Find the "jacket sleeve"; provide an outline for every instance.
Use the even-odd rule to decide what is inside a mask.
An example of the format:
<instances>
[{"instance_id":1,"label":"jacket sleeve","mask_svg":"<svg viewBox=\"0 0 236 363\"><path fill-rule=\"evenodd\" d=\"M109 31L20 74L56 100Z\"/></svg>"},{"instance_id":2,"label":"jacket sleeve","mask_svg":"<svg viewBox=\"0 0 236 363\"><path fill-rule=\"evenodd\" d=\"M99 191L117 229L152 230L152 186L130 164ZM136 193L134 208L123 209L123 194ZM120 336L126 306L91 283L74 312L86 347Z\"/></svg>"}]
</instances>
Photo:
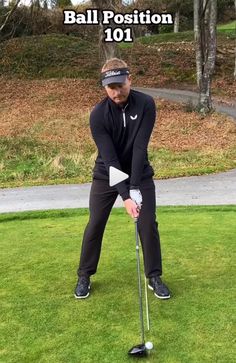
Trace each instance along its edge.
<instances>
[{"instance_id":1,"label":"jacket sleeve","mask_svg":"<svg viewBox=\"0 0 236 363\"><path fill-rule=\"evenodd\" d=\"M144 162L147 151L147 149L151 134L155 123L156 115L156 109L155 102L151 96L144 107L144 112L143 119L135 139L133 147L132 162L131 171L130 186L134 187L139 188L144 166Z\"/></svg>"},{"instance_id":2,"label":"jacket sleeve","mask_svg":"<svg viewBox=\"0 0 236 363\"><path fill-rule=\"evenodd\" d=\"M111 137L105 127L101 118L100 118L98 113L92 112L90 116L90 127L93 138L100 153L109 176L109 167L112 166L122 171L121 167L112 138ZM127 185L126 186L125 180L115 185L118 192L124 201L130 197Z\"/></svg>"}]
</instances>

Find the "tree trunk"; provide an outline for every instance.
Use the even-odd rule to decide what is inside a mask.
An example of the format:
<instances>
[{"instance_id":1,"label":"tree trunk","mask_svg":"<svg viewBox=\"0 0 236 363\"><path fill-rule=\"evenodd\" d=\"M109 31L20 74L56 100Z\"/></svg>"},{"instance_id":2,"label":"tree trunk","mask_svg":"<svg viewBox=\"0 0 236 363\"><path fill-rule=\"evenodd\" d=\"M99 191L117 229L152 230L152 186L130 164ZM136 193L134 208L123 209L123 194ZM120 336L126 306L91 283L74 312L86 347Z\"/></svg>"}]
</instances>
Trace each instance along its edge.
<instances>
[{"instance_id":1,"label":"tree trunk","mask_svg":"<svg viewBox=\"0 0 236 363\"><path fill-rule=\"evenodd\" d=\"M235 48L235 62L234 75L234 80L236 80L236 46Z\"/></svg>"},{"instance_id":2,"label":"tree trunk","mask_svg":"<svg viewBox=\"0 0 236 363\"><path fill-rule=\"evenodd\" d=\"M105 42L104 39L104 30L107 28L102 24L100 22L99 33L99 53L100 63L102 64L106 62L107 60L115 57L119 57L118 47L117 46L116 42Z\"/></svg>"},{"instance_id":3,"label":"tree trunk","mask_svg":"<svg viewBox=\"0 0 236 363\"><path fill-rule=\"evenodd\" d=\"M234 76L234 80L236 80L236 40L235 42L235 61ZM236 0L235 0L234 5L235 3L235 16L236 14ZM235 26L235 31L236 29L236 24Z\"/></svg>"},{"instance_id":4,"label":"tree trunk","mask_svg":"<svg viewBox=\"0 0 236 363\"><path fill-rule=\"evenodd\" d=\"M117 46L116 42L105 42L104 39L105 36L104 31L108 26L105 26L100 22L98 39L99 43L99 53L100 63L101 65L107 61L109 59L115 57L119 57L119 50ZM109 10L110 9L114 11L115 11L115 5L117 5L117 1L115 0L93 0L91 4L100 10L105 9ZM112 28L112 23L111 26Z\"/></svg>"},{"instance_id":5,"label":"tree trunk","mask_svg":"<svg viewBox=\"0 0 236 363\"><path fill-rule=\"evenodd\" d=\"M174 25L174 33L178 33L179 31L179 25L180 15L180 11L179 9L175 12Z\"/></svg>"},{"instance_id":6,"label":"tree trunk","mask_svg":"<svg viewBox=\"0 0 236 363\"><path fill-rule=\"evenodd\" d=\"M216 50L216 30L217 8L217 4L215 0L194 0L194 28L196 51L196 59L197 79L199 90L199 99L198 108L201 113L206 114L212 110L211 89L211 81L215 66Z\"/></svg>"}]
</instances>

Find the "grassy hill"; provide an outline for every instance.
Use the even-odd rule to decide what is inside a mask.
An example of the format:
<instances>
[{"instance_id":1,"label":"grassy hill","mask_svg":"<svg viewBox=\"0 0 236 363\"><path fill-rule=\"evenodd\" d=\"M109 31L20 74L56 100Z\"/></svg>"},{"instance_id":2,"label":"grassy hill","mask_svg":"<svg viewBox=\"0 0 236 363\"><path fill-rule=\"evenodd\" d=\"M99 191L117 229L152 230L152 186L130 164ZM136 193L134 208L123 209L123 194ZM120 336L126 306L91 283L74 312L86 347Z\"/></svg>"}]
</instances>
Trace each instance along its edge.
<instances>
[{"instance_id":1,"label":"grassy hill","mask_svg":"<svg viewBox=\"0 0 236 363\"><path fill-rule=\"evenodd\" d=\"M98 44L90 43L72 35L51 34L39 36L16 38L0 43L0 75L10 78L44 79L61 78L98 79L100 69ZM193 38L193 32L182 32L177 34L169 33L137 38L133 44L119 43L120 56L127 60L130 66L135 85L159 87L165 86L176 87L185 84L196 86L195 65L195 54ZM221 25L218 29L218 52L214 79L217 84L213 88L217 89L219 79L228 83L225 89L226 94L231 91L232 76L234 67L234 22L227 25Z\"/></svg>"},{"instance_id":2,"label":"grassy hill","mask_svg":"<svg viewBox=\"0 0 236 363\"><path fill-rule=\"evenodd\" d=\"M4 75L8 77L31 78L31 79L38 78L60 78L65 77L72 78L94 78L97 68L97 60L98 58L97 49L90 43L77 37L57 34L51 34L53 35L31 36L11 39L0 44L0 75Z\"/></svg>"}]
</instances>

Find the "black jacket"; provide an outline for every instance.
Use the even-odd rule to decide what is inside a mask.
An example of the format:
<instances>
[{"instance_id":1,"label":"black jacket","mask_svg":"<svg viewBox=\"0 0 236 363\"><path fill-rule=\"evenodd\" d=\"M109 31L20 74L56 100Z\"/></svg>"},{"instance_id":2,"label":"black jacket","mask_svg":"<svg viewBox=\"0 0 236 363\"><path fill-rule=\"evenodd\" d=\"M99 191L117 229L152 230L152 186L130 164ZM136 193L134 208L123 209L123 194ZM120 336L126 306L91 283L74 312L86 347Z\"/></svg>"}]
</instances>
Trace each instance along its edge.
<instances>
[{"instance_id":1,"label":"black jacket","mask_svg":"<svg viewBox=\"0 0 236 363\"><path fill-rule=\"evenodd\" d=\"M127 180L120 183L115 186L124 201L129 198L129 187L127 183L131 186L139 187L141 179L153 176L154 172L148 160L147 147L154 126L156 115L156 108L155 103L152 97L140 92L131 89L127 100L123 108L115 103L108 97L107 97L95 106L90 115L90 126L92 135L98 149L98 154L93 171L93 178L109 180L109 167L112 166L126 173L130 176Z\"/></svg>"}]
</instances>

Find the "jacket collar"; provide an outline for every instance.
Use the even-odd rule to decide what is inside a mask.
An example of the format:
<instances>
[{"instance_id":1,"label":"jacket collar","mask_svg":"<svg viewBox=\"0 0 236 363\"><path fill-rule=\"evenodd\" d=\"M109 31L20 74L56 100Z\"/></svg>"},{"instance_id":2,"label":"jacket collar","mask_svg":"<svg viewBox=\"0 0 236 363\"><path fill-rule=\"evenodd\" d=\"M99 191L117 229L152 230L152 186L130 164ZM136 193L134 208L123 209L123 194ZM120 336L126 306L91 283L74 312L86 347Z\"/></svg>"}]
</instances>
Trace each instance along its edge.
<instances>
[{"instance_id":1,"label":"jacket collar","mask_svg":"<svg viewBox=\"0 0 236 363\"><path fill-rule=\"evenodd\" d=\"M111 104L111 107L115 109L120 110L124 109L130 102L131 96L131 90L132 92L131 88L127 99L125 103L121 106L122 105L117 105L108 95L107 99L108 97L108 102L110 106Z\"/></svg>"}]
</instances>

